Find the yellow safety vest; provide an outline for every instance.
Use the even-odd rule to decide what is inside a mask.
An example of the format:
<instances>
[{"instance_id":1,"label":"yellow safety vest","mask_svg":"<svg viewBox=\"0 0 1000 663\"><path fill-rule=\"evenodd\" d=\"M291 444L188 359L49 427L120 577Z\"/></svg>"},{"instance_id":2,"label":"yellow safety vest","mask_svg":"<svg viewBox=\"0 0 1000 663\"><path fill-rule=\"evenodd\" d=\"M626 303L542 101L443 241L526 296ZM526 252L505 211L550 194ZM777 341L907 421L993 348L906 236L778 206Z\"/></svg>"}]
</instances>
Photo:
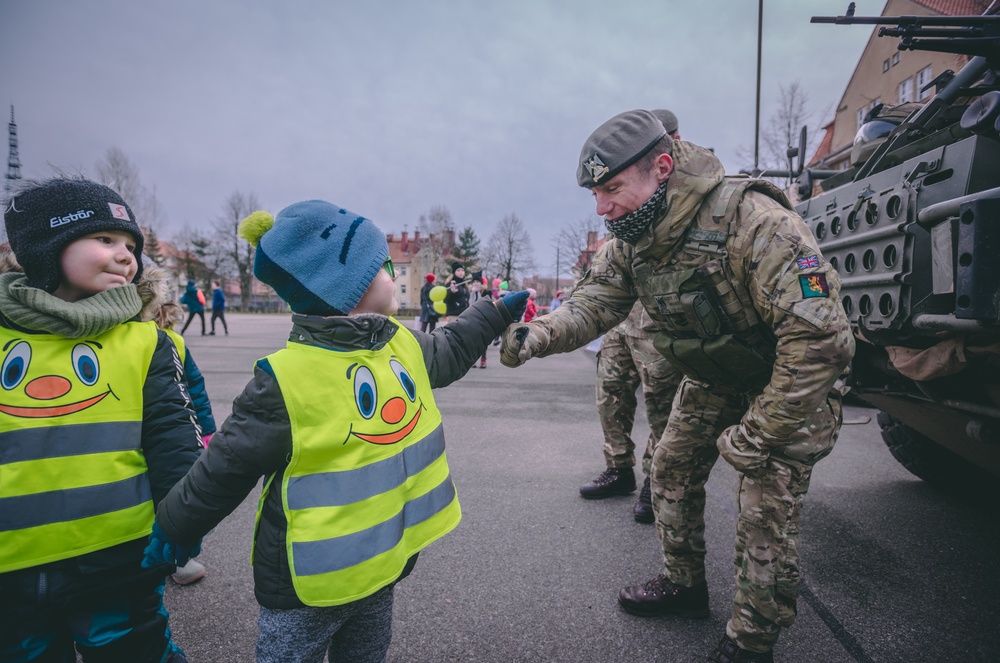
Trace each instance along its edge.
<instances>
[{"instance_id":1,"label":"yellow safety vest","mask_svg":"<svg viewBox=\"0 0 1000 663\"><path fill-rule=\"evenodd\" d=\"M186 349L183 336L179 333L172 329L165 329L161 329L173 342L177 350L182 366L184 364L186 356Z\"/></svg>"},{"instance_id":2,"label":"yellow safety vest","mask_svg":"<svg viewBox=\"0 0 1000 663\"><path fill-rule=\"evenodd\" d=\"M154 512L145 458L140 448L143 410L143 386L157 342L157 327L152 323L126 323L94 338L71 339L49 334L26 334L0 327L0 545L0 573L73 557L146 536L151 530Z\"/></svg>"},{"instance_id":3,"label":"yellow safety vest","mask_svg":"<svg viewBox=\"0 0 1000 663\"><path fill-rule=\"evenodd\" d=\"M421 350L414 336L401 325L392 340L380 350L341 352L290 342L286 348L268 357L284 398L292 428L292 454L280 486L287 527L286 546L293 584L298 598L308 606L340 605L368 596L397 579L410 557L457 526L462 515L446 459L440 413L435 405ZM260 507L273 487L270 477L260 501Z\"/></svg>"}]
</instances>

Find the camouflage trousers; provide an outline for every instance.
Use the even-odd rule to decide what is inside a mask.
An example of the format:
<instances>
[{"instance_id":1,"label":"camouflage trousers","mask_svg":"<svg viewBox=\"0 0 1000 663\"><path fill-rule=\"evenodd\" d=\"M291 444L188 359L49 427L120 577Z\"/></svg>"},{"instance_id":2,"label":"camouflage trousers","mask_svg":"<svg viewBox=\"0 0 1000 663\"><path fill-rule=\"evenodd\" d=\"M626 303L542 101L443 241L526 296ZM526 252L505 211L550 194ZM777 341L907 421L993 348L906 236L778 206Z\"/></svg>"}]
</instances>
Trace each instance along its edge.
<instances>
[{"instance_id":1,"label":"camouflage trousers","mask_svg":"<svg viewBox=\"0 0 1000 663\"><path fill-rule=\"evenodd\" d=\"M833 449L842 421L840 397L834 394L792 435L787 446L772 450L764 468L739 477L738 504L739 511L735 549L737 590L726 633L745 649L762 651L772 648L781 628L791 626L796 615L796 603L801 579L798 550L798 526L803 499L808 489L813 465ZM712 392L704 385L685 378L679 387L667 427L654 452L652 464L653 507L664 556L665 576L673 583L688 587L705 582L705 545L704 532L705 484L719 455L715 442L726 428L739 422L750 402L747 396Z\"/></svg>"},{"instance_id":2,"label":"camouflage trousers","mask_svg":"<svg viewBox=\"0 0 1000 663\"><path fill-rule=\"evenodd\" d=\"M630 336L613 329L604 336L597 361L596 401L604 436L603 450L608 468L629 468L635 465L634 451L635 445L631 437L637 404L637 391L641 383L651 433L643 454L642 465L644 473L648 476L654 447L662 435L670 414L670 406L682 375L653 346L651 338Z\"/></svg>"}]
</instances>

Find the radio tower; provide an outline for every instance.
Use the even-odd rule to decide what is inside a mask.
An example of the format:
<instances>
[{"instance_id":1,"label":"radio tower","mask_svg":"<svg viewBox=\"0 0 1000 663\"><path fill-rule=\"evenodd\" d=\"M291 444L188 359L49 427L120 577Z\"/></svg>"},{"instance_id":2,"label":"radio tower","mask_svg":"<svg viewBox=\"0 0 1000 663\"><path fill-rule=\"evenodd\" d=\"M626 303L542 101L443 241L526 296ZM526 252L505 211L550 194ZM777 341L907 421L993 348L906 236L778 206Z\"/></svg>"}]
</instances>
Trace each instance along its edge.
<instances>
[{"instance_id":1,"label":"radio tower","mask_svg":"<svg viewBox=\"0 0 1000 663\"><path fill-rule=\"evenodd\" d=\"M17 128L14 115L14 106L11 104L11 118L8 126L9 134L9 146L8 167L6 178L4 201L3 209L6 209L11 196L11 192L13 181L21 179L21 167L18 150L18 145ZM0 239L6 239L5 234L0 226Z\"/></svg>"}]
</instances>

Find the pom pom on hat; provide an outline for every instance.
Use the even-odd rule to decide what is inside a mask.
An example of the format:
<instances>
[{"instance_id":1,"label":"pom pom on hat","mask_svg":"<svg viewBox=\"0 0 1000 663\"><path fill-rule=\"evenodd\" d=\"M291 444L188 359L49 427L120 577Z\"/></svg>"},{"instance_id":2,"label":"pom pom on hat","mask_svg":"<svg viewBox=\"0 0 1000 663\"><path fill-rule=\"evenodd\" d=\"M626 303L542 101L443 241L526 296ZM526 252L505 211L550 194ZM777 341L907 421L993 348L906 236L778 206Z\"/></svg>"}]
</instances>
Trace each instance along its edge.
<instances>
[{"instance_id":1,"label":"pom pom on hat","mask_svg":"<svg viewBox=\"0 0 1000 663\"><path fill-rule=\"evenodd\" d=\"M290 205L277 214L269 225L269 215L259 211L241 222L241 234L245 223L249 236L258 238L253 267L255 277L273 288L295 313L323 316L346 315L354 309L377 275L389 254L385 235L372 221L325 201L311 200Z\"/></svg>"},{"instance_id":2,"label":"pom pom on hat","mask_svg":"<svg viewBox=\"0 0 1000 663\"><path fill-rule=\"evenodd\" d=\"M433 274L426 274L425 279L428 283L432 283L436 280L436 276Z\"/></svg>"},{"instance_id":3,"label":"pom pom on hat","mask_svg":"<svg viewBox=\"0 0 1000 663\"><path fill-rule=\"evenodd\" d=\"M238 235L249 242L253 247L257 247L262 236L273 227L275 220L272 215L264 211L256 211L251 214L240 222L238 228Z\"/></svg>"}]
</instances>

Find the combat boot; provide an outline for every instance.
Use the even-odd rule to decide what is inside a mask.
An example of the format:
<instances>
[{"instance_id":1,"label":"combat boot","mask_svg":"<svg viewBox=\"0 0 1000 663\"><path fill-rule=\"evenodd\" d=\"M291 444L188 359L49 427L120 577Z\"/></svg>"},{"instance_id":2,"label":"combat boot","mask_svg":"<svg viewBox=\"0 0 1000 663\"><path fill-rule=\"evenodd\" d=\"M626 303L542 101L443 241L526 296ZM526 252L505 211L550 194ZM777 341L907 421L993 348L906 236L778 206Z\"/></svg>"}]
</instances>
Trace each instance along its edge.
<instances>
[{"instance_id":1,"label":"combat boot","mask_svg":"<svg viewBox=\"0 0 1000 663\"><path fill-rule=\"evenodd\" d=\"M616 495L626 495L635 491L636 486L633 468L608 468L590 482L580 487L580 494L587 499L600 499Z\"/></svg>"},{"instance_id":2,"label":"combat boot","mask_svg":"<svg viewBox=\"0 0 1000 663\"><path fill-rule=\"evenodd\" d=\"M654 513L651 502L651 491L650 478L646 477L638 498L633 508L634 520L637 522L649 524L655 521Z\"/></svg>"},{"instance_id":3,"label":"combat boot","mask_svg":"<svg viewBox=\"0 0 1000 663\"><path fill-rule=\"evenodd\" d=\"M690 587L683 587L670 582L662 574L642 585L630 586L619 591L618 601L621 607L632 615L644 616L675 615L692 618L703 618L709 616L709 600L706 582Z\"/></svg>"},{"instance_id":4,"label":"combat boot","mask_svg":"<svg viewBox=\"0 0 1000 663\"><path fill-rule=\"evenodd\" d=\"M709 663L774 663L773 651L769 651L761 653L751 651L740 648L735 641L725 635L713 653L705 660Z\"/></svg>"}]
</instances>

